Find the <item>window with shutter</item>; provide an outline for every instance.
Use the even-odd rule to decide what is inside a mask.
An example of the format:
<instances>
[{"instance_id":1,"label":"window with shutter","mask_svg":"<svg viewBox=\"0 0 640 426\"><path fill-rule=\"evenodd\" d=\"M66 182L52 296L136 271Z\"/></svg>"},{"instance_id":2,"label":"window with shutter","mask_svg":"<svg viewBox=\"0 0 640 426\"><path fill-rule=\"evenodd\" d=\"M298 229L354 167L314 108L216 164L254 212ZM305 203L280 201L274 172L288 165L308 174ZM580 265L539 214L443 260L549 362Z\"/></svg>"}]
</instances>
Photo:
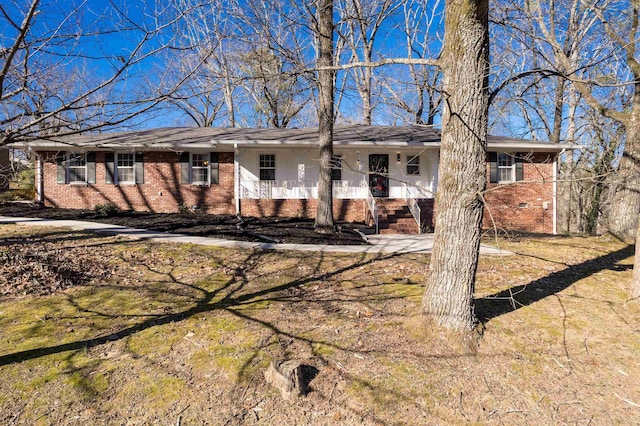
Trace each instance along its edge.
<instances>
[{"instance_id":1,"label":"window with shutter","mask_svg":"<svg viewBox=\"0 0 640 426\"><path fill-rule=\"evenodd\" d=\"M116 153L116 176L118 184L135 184L135 154L131 153Z\"/></svg>"},{"instance_id":2,"label":"window with shutter","mask_svg":"<svg viewBox=\"0 0 640 426\"><path fill-rule=\"evenodd\" d=\"M515 181L515 160L513 154L502 153L498 153L497 158L498 180L499 183L509 183Z\"/></svg>"},{"instance_id":3,"label":"window with shutter","mask_svg":"<svg viewBox=\"0 0 640 426\"><path fill-rule=\"evenodd\" d=\"M199 185L205 185L209 184L209 168L210 164L209 159L209 154L199 154L193 153L191 156L191 183Z\"/></svg>"},{"instance_id":4,"label":"window with shutter","mask_svg":"<svg viewBox=\"0 0 640 426\"><path fill-rule=\"evenodd\" d=\"M339 155L334 155L332 158L331 170L332 180L335 181L341 181L342 179L342 155L337 154Z\"/></svg>"},{"instance_id":5,"label":"window with shutter","mask_svg":"<svg viewBox=\"0 0 640 426\"><path fill-rule=\"evenodd\" d=\"M75 183L87 183L87 158L85 154L69 153L68 156L68 171L69 177L68 182L72 184Z\"/></svg>"}]
</instances>

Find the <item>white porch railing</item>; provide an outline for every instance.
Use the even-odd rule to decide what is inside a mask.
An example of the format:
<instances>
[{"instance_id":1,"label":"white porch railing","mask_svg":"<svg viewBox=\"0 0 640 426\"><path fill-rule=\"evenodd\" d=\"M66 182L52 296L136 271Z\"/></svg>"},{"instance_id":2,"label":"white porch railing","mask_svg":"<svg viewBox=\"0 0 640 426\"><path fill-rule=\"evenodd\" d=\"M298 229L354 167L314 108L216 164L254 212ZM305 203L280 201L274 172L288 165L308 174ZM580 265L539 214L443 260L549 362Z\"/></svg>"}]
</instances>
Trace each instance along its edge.
<instances>
[{"instance_id":1,"label":"white porch railing","mask_svg":"<svg viewBox=\"0 0 640 426\"><path fill-rule=\"evenodd\" d=\"M375 199L371 191L370 191L367 186L367 194L368 192L367 200L367 204L375 224L375 231L377 235L379 232L379 220L378 209L376 204Z\"/></svg>"},{"instance_id":2,"label":"white porch railing","mask_svg":"<svg viewBox=\"0 0 640 426\"><path fill-rule=\"evenodd\" d=\"M413 192L412 188L407 185L404 181L402 184L404 196L404 198L411 213L418 226L418 233L421 233L422 228L421 225L421 210L418 202L416 197Z\"/></svg>"},{"instance_id":3,"label":"white porch railing","mask_svg":"<svg viewBox=\"0 0 640 426\"><path fill-rule=\"evenodd\" d=\"M366 198L369 191L369 189L366 181L364 180L357 182L345 180L341 180L339 181L333 181L333 194L334 198L339 199L362 199Z\"/></svg>"},{"instance_id":4,"label":"white porch railing","mask_svg":"<svg viewBox=\"0 0 640 426\"><path fill-rule=\"evenodd\" d=\"M240 186L242 199L304 199L317 197L317 183L306 181L250 181L246 182L242 182Z\"/></svg>"},{"instance_id":5,"label":"white porch railing","mask_svg":"<svg viewBox=\"0 0 640 426\"><path fill-rule=\"evenodd\" d=\"M240 195L242 199L310 199L318 197L318 182L304 181L284 180L282 181L249 181L241 182L240 187L241 192ZM369 191L366 181L361 181L357 182L344 180L333 181L333 197L337 199L366 199Z\"/></svg>"}]
</instances>

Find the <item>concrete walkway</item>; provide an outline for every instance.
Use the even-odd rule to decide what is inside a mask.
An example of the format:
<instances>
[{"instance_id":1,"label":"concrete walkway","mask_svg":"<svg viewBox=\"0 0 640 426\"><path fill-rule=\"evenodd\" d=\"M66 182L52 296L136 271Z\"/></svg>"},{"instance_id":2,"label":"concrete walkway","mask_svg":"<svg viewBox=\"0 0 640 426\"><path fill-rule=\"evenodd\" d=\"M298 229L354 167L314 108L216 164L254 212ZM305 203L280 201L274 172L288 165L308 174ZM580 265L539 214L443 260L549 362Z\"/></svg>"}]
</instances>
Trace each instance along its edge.
<instances>
[{"instance_id":1,"label":"concrete walkway","mask_svg":"<svg viewBox=\"0 0 640 426\"><path fill-rule=\"evenodd\" d=\"M240 241L161 232L144 230L109 224L71 220L55 220L32 218L0 216L0 224L17 224L47 227L61 227L75 230L88 231L104 234L123 236L130 238L156 242L182 243L232 248L238 248L324 252L355 253L430 253L433 248L433 234L407 235L367 235L370 245L355 246L349 245L319 245L297 244L283 244ZM509 255L514 254L491 246L481 245L479 253L490 255Z\"/></svg>"}]
</instances>

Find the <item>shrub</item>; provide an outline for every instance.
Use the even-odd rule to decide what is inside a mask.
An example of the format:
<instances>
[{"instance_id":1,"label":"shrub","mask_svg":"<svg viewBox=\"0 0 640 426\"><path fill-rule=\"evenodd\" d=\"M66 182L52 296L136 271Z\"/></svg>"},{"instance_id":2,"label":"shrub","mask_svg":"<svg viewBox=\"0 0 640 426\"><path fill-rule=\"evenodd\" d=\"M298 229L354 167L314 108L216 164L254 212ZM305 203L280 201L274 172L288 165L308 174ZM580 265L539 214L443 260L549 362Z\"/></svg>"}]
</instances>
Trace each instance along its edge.
<instances>
[{"instance_id":1,"label":"shrub","mask_svg":"<svg viewBox=\"0 0 640 426\"><path fill-rule=\"evenodd\" d=\"M108 202L103 204L97 205L94 207L94 211L101 216L109 217L117 215L120 211L119 207L114 203L110 201Z\"/></svg>"},{"instance_id":2,"label":"shrub","mask_svg":"<svg viewBox=\"0 0 640 426\"><path fill-rule=\"evenodd\" d=\"M0 193L0 201L34 200L35 196L35 175L33 169L25 169L15 174L11 180L9 176L0 175L0 188L6 183L5 179L10 179L8 182L8 189L5 191Z\"/></svg>"}]
</instances>

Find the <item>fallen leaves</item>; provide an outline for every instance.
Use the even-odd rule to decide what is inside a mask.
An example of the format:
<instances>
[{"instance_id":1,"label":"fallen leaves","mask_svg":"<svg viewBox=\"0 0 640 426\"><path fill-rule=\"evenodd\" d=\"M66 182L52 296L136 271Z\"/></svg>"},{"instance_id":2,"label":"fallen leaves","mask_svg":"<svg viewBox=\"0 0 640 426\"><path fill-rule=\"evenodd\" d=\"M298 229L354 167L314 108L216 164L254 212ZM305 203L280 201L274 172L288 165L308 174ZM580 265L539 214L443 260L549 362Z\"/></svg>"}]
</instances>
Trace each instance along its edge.
<instances>
[{"instance_id":1,"label":"fallen leaves","mask_svg":"<svg viewBox=\"0 0 640 426\"><path fill-rule=\"evenodd\" d=\"M51 294L71 287L85 284L108 275L111 268L97 256L93 252L93 250L85 247L59 247L54 242L32 241L26 240L21 243L15 242L10 242L0 249L0 296L5 297L10 296L43 295Z\"/></svg>"}]
</instances>

